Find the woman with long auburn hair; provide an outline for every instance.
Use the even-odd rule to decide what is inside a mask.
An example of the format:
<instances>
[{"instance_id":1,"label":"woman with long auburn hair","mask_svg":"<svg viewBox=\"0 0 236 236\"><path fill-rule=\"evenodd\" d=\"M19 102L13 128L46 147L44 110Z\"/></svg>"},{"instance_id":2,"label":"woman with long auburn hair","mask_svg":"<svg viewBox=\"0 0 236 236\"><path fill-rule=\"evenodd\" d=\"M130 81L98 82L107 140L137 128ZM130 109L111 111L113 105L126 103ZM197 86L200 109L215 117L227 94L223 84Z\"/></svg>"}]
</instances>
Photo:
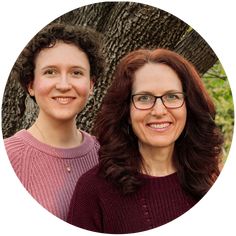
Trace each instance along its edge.
<instances>
[{"instance_id":1,"label":"woman with long auburn hair","mask_svg":"<svg viewBox=\"0 0 236 236\"><path fill-rule=\"evenodd\" d=\"M95 167L82 176L78 182L71 203L67 222L92 231L107 233L132 233L147 230L164 224L180 216L196 204L207 192L212 186L220 172L218 167L221 160L221 152L223 140L222 136L214 121L216 111L212 100L208 94L198 73L192 64L177 53L164 49L149 50L141 49L130 53L123 58L117 68L114 80L106 95L94 126L94 133L97 137L101 147L99 151L99 165Z\"/></svg>"}]
</instances>

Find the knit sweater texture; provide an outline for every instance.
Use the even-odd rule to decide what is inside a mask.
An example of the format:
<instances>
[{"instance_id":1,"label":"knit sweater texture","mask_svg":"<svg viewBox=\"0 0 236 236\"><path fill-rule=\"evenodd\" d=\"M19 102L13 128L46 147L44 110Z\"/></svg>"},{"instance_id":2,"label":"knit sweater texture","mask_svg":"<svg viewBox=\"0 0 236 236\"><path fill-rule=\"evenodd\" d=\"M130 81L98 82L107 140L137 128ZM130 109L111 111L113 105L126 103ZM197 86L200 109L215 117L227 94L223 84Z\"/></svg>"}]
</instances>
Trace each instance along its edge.
<instances>
[{"instance_id":1,"label":"knit sweater texture","mask_svg":"<svg viewBox=\"0 0 236 236\"><path fill-rule=\"evenodd\" d=\"M169 222L180 216L194 206L196 202L193 198L184 192L181 187L176 173L163 177L156 177L140 174L143 184L139 190L136 193L125 196L120 193L113 185L98 175L98 165L90 170L80 178L76 186L74 194L71 203L67 221L71 224L91 231L116 234L131 233L145 231L160 226Z\"/></svg>"},{"instance_id":2,"label":"knit sweater texture","mask_svg":"<svg viewBox=\"0 0 236 236\"><path fill-rule=\"evenodd\" d=\"M21 130L11 137L4 140L7 153L13 168L16 174L24 186L33 197L45 208L56 216L66 221L70 202L75 186L80 176L98 163L98 156L97 152L99 148L99 144L94 137L85 132L82 132L83 137L83 141L80 146L73 148L55 148L40 142L36 139L26 130ZM66 171L66 166L71 168L70 172Z\"/></svg>"}]
</instances>

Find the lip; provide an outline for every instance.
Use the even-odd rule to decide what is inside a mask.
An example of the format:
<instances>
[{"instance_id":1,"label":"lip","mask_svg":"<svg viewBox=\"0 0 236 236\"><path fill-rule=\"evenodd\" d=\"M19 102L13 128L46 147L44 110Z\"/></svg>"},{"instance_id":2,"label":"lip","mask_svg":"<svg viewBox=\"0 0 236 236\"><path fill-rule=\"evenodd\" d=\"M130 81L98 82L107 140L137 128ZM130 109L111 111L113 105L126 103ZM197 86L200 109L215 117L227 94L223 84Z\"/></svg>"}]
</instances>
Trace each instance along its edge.
<instances>
[{"instance_id":1,"label":"lip","mask_svg":"<svg viewBox=\"0 0 236 236\"><path fill-rule=\"evenodd\" d=\"M168 121L163 121L161 122L150 122L146 124L147 127L153 131L162 132L164 132L170 129L172 125L172 122Z\"/></svg>"},{"instance_id":2,"label":"lip","mask_svg":"<svg viewBox=\"0 0 236 236\"><path fill-rule=\"evenodd\" d=\"M72 102L75 98L76 97L70 96L56 96L51 98L56 101L58 103L62 105L66 105Z\"/></svg>"}]
</instances>

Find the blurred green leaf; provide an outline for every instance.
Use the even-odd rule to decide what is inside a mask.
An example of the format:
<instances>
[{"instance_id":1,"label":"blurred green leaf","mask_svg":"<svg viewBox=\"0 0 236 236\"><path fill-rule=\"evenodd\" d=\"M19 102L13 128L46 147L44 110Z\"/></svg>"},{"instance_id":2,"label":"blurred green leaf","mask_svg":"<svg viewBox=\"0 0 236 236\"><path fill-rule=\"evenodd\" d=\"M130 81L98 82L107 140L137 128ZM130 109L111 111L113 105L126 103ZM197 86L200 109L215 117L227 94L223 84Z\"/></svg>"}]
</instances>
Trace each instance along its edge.
<instances>
[{"instance_id":1,"label":"blurred green leaf","mask_svg":"<svg viewBox=\"0 0 236 236\"><path fill-rule=\"evenodd\" d=\"M216 109L217 114L216 117L216 122L222 132L224 136L224 151L225 155L224 160L225 160L228 154L231 144L233 134L234 118L234 108L232 94L228 80L224 70L219 60L216 64L203 75L203 80L206 87L209 93L213 99Z\"/></svg>"}]
</instances>

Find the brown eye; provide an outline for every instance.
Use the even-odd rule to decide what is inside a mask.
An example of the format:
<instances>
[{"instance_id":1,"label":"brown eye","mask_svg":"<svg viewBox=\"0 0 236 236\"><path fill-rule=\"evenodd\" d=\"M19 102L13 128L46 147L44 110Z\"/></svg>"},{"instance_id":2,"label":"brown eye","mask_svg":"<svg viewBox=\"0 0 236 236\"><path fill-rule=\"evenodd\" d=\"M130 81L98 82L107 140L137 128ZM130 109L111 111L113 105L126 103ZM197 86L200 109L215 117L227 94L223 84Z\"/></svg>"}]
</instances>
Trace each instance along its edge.
<instances>
[{"instance_id":1,"label":"brown eye","mask_svg":"<svg viewBox=\"0 0 236 236\"><path fill-rule=\"evenodd\" d=\"M47 75L55 75L57 73L55 69L48 69L44 71L44 74Z\"/></svg>"},{"instance_id":2,"label":"brown eye","mask_svg":"<svg viewBox=\"0 0 236 236\"><path fill-rule=\"evenodd\" d=\"M79 76L83 75L83 72L79 70L76 70L72 72L73 75L78 77Z\"/></svg>"}]
</instances>

